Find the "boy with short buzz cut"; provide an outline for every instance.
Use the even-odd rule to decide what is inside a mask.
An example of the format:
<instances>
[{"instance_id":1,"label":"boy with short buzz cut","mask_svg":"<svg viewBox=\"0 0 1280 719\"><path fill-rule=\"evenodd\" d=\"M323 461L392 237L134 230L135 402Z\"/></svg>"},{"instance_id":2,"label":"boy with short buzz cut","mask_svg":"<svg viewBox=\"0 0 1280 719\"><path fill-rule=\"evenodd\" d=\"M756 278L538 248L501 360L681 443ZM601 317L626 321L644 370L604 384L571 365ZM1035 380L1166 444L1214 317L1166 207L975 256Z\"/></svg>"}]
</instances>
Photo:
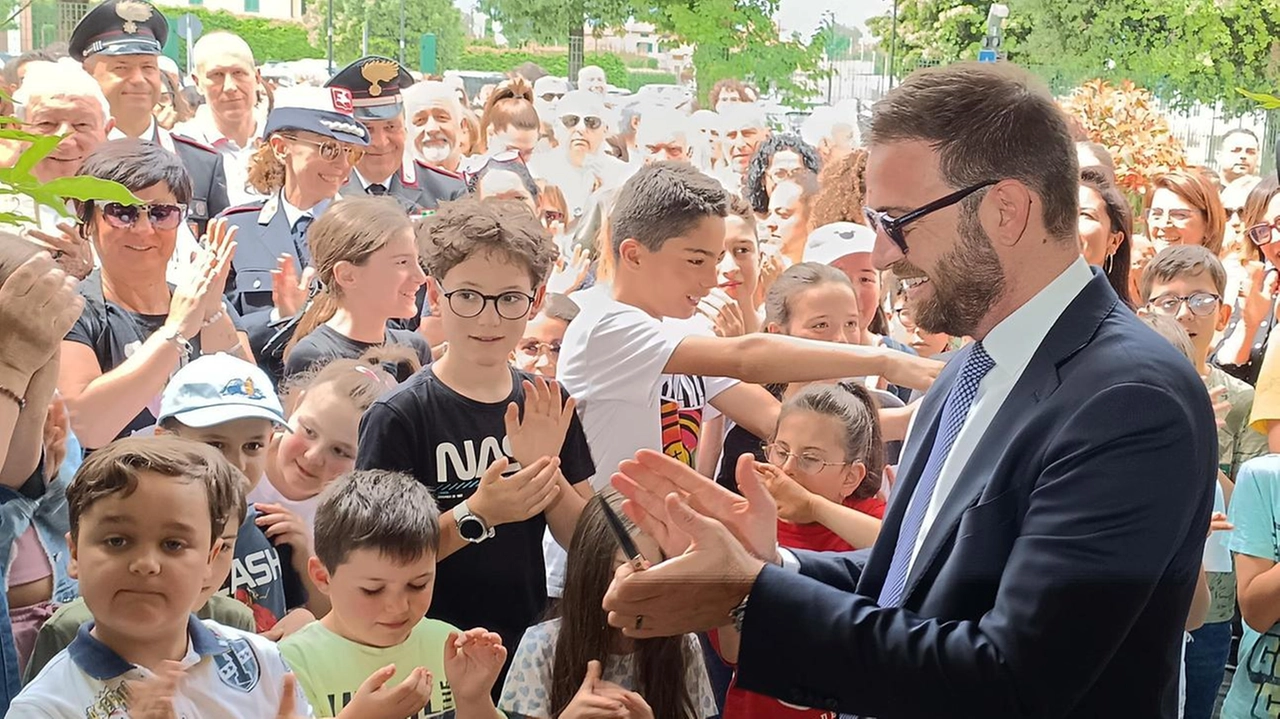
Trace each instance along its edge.
<instances>
[{"instance_id":1,"label":"boy with short buzz cut","mask_svg":"<svg viewBox=\"0 0 1280 719\"><path fill-rule=\"evenodd\" d=\"M95 621L82 627L74 641L39 673L14 701L7 716L15 719L129 716L200 716L287 717L312 715L273 643L254 634L197 619L190 613L219 549L216 535L227 519L221 511L240 479L235 469L214 449L188 440L163 437L121 439L90 455L67 490L71 554L69 572L79 580L81 594Z\"/></svg>"},{"instance_id":2,"label":"boy with short buzz cut","mask_svg":"<svg viewBox=\"0 0 1280 719\"><path fill-rule=\"evenodd\" d=\"M221 353L201 357L184 366L171 378L161 398L156 434L170 434L214 447L244 475L243 491L246 496L264 475L272 432L287 426L282 405L265 372L252 363ZM264 516L277 517L287 510L265 515L254 506L241 516L234 539L226 548L233 553L231 572L222 587L226 594L248 606L254 613L257 629L273 640L315 618L303 607L309 598L303 581L310 547L272 542L265 533L270 526Z\"/></svg>"},{"instance_id":3,"label":"boy with short buzz cut","mask_svg":"<svg viewBox=\"0 0 1280 719\"><path fill-rule=\"evenodd\" d=\"M484 626L498 633L506 646L516 646L525 630L543 617L547 596L542 540L546 528L566 547L590 489L585 481L596 471L572 400L555 384L511 367L509 359L544 300L544 283L558 255L554 242L522 203L505 200L466 198L445 204L419 227L419 249L429 272L428 299L440 323L450 351L369 408L361 419L356 468L404 471L429 488L441 508L438 581L429 616L463 627Z\"/></svg>"},{"instance_id":4,"label":"boy with short buzz cut","mask_svg":"<svg viewBox=\"0 0 1280 719\"><path fill-rule=\"evenodd\" d=\"M1208 362L1215 334L1227 327L1232 309L1221 300L1227 284L1226 270L1210 250L1198 245L1174 245L1159 252L1145 268L1139 285L1144 306L1140 311L1172 318L1186 331L1194 350L1192 360L1208 388L1218 414L1219 473L1214 511L1226 513L1234 501L1234 483L1242 465L1268 452L1267 437L1248 426L1255 391L1250 385ZM1204 624L1192 632L1192 640L1186 647L1186 691L1188 716L1208 715L1216 700L1230 652L1232 619L1235 611L1237 578L1233 572L1227 545L1230 540L1229 532L1214 532L1206 542L1204 564L1211 600Z\"/></svg>"},{"instance_id":5,"label":"boy with short buzz cut","mask_svg":"<svg viewBox=\"0 0 1280 719\"><path fill-rule=\"evenodd\" d=\"M732 337L690 335L688 323L666 321L692 318L703 298L718 284L717 265L724 252L729 198L718 182L684 162L655 162L641 169L622 187L611 214L611 247L615 267L611 294L587 304L564 335L558 377L577 400L598 471L591 484L602 489L620 463L644 448L659 450L693 465L706 403L740 424L767 434L773 426L754 417L762 399L751 385L828 380L874 375L901 386L928 388L942 364L880 347L839 344L761 333ZM720 393L709 392L706 378L735 378L744 383Z\"/></svg>"},{"instance_id":6,"label":"boy with short buzz cut","mask_svg":"<svg viewBox=\"0 0 1280 719\"><path fill-rule=\"evenodd\" d=\"M449 717L453 719L493 719L499 716L490 693L507 655L499 635L480 628L462 632L442 621L424 618L432 601L440 532L440 513L427 487L406 474L379 470L354 471L338 479L322 494L315 521L315 555L308 562L313 582L331 601L331 612L282 641L279 649L295 671L317 716L362 719L373 717Z\"/></svg>"}]
</instances>

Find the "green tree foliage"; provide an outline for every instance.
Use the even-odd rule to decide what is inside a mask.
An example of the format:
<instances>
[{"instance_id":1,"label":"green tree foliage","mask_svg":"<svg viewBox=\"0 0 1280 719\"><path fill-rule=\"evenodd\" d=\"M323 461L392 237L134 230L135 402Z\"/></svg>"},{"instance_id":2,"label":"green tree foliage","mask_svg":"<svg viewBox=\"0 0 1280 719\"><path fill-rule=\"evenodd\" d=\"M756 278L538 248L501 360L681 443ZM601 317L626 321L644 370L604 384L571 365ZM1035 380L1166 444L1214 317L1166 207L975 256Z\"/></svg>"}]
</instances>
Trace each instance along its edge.
<instances>
[{"instance_id":1,"label":"green tree foliage","mask_svg":"<svg viewBox=\"0 0 1280 719\"><path fill-rule=\"evenodd\" d=\"M803 100L812 94L815 82L821 75L820 62L824 44L812 43L797 37L781 38L772 20L779 0L575 0L482 0L481 8L503 24L503 34L514 42L566 43L578 7L585 22L601 30L622 25L628 18L651 23L676 44L695 45L694 61L700 96L705 98L714 83L728 76L751 80L764 91L777 91L784 99Z\"/></svg>"},{"instance_id":2,"label":"green tree foliage","mask_svg":"<svg viewBox=\"0 0 1280 719\"><path fill-rule=\"evenodd\" d=\"M527 62L535 63L553 76L566 77L568 70L568 53L563 48L542 50L522 49L493 49L473 46L465 49L457 62L457 69L506 73ZM587 52L584 57L584 64L600 66L605 72L607 80L616 86L625 86L629 69L620 57L611 53L599 53Z\"/></svg>"},{"instance_id":3,"label":"green tree foliage","mask_svg":"<svg viewBox=\"0 0 1280 719\"><path fill-rule=\"evenodd\" d=\"M334 44L335 64L339 67L360 58L365 21L369 23L369 53L394 58L399 57L400 19L400 0L334 0ZM433 33L437 36L438 69L454 69L466 45L466 36L461 13L450 0L405 0L406 26L405 63L415 69L419 64L419 39L422 34ZM320 57L324 57L327 3L313 2L308 9L308 24L317 28Z\"/></svg>"},{"instance_id":4,"label":"green tree foliage","mask_svg":"<svg viewBox=\"0 0 1280 719\"><path fill-rule=\"evenodd\" d=\"M1056 0L1004 0L1012 12L1005 25L1004 48L1010 59L1039 73L1055 91L1063 93L1089 79L1130 80L1153 91L1157 97L1177 105L1222 100L1230 112L1252 110L1253 102L1235 92L1235 88L1269 89L1280 81L1280 0L1093 0L1073 3ZM975 58L985 33L990 0L900 0L897 33L897 73L904 76L922 64ZM887 15L869 21L870 30L885 48L889 45L892 23Z\"/></svg>"},{"instance_id":5,"label":"green tree foliage","mask_svg":"<svg viewBox=\"0 0 1280 719\"><path fill-rule=\"evenodd\" d=\"M493 22L501 24L503 36L514 46L521 47L531 43L546 45L566 45L569 31L575 23L582 24L585 20L600 30L620 26L629 18L632 9L629 0L480 0L478 8L489 16Z\"/></svg>"}]
</instances>

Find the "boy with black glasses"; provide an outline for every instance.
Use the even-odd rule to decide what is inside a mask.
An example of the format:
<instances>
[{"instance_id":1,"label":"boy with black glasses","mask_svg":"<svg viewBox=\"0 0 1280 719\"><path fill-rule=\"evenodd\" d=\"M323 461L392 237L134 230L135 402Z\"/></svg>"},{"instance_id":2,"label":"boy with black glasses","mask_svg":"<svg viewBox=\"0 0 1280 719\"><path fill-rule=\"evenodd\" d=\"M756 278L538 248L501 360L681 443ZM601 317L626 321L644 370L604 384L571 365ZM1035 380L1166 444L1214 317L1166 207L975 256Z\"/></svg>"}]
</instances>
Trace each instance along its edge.
<instances>
[{"instance_id":1,"label":"boy with black glasses","mask_svg":"<svg viewBox=\"0 0 1280 719\"><path fill-rule=\"evenodd\" d=\"M437 587L429 615L457 626L483 626L502 635L504 646L517 646L524 630L542 617L547 597L541 539L547 526L560 544L566 547L591 486L586 481L595 471L573 401L555 384L509 366L509 359L544 300L544 283L558 253L553 242L526 207L514 201L467 198L446 204L419 229L419 245L429 272L428 299L449 344L448 353L367 410L361 422L356 468L404 471L430 488L442 510Z\"/></svg>"}]
</instances>

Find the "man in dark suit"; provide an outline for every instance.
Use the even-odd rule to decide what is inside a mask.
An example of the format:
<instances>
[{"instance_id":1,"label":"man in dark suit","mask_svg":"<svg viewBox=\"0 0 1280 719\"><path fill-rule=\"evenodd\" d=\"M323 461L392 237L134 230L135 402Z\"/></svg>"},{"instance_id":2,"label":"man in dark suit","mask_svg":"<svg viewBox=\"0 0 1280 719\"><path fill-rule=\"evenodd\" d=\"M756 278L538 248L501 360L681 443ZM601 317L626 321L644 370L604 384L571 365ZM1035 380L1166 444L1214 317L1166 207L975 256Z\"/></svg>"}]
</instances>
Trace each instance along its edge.
<instances>
[{"instance_id":1,"label":"man in dark suit","mask_svg":"<svg viewBox=\"0 0 1280 719\"><path fill-rule=\"evenodd\" d=\"M879 717L1177 717L1183 626L1197 577L1212 504L1217 452L1214 418L1207 391L1189 363L1129 313L1101 274L1086 267L1076 234L1076 160L1066 123L1047 92L1013 66L963 63L916 73L875 106L867 174L867 218L877 230L874 261L908 283L911 314L927 329L976 339L950 362L921 404L907 441L880 537L863 566L847 556L776 550L776 511L748 461L737 465L742 499L654 454L624 464L614 485L631 498L628 510L674 559L639 572L623 566L604 600L610 623L639 638L734 625L741 633L738 685L798 705Z\"/></svg>"},{"instance_id":2,"label":"man in dark suit","mask_svg":"<svg viewBox=\"0 0 1280 719\"><path fill-rule=\"evenodd\" d=\"M158 59L169 33L168 21L154 6L143 0L108 0L92 8L77 25L69 41L69 52L99 83L110 105L114 126L107 139L136 138L154 142L179 156L191 179L193 191L186 218L195 226L197 236L203 235L208 220L229 207L226 176L222 157L216 150L194 140L169 133L155 122L151 112L162 93Z\"/></svg>"},{"instance_id":3,"label":"man in dark suit","mask_svg":"<svg viewBox=\"0 0 1280 719\"><path fill-rule=\"evenodd\" d=\"M455 199L466 193L465 185L460 177L412 160L406 154L406 125L404 91L414 84L412 75L394 60L377 56L367 56L352 63L334 76L325 86L346 88L352 93L355 116L370 130L370 142L368 150L352 171L351 180L340 193L344 196L363 193L377 195L389 194L397 198L409 213L416 215L437 208L440 201ZM456 98L450 90L449 97L456 106Z\"/></svg>"}]
</instances>

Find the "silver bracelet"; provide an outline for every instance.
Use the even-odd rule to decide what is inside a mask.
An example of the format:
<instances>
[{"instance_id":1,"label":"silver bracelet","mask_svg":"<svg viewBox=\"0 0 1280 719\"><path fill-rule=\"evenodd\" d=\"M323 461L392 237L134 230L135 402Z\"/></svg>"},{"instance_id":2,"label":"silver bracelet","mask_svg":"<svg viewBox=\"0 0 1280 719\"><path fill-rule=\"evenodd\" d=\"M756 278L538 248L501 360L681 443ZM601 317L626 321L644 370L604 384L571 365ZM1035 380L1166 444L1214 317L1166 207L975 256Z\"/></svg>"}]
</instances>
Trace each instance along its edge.
<instances>
[{"instance_id":1,"label":"silver bracelet","mask_svg":"<svg viewBox=\"0 0 1280 719\"><path fill-rule=\"evenodd\" d=\"M202 329L207 328L218 322L226 316L225 310L221 309L218 312L208 319L202 324Z\"/></svg>"}]
</instances>

